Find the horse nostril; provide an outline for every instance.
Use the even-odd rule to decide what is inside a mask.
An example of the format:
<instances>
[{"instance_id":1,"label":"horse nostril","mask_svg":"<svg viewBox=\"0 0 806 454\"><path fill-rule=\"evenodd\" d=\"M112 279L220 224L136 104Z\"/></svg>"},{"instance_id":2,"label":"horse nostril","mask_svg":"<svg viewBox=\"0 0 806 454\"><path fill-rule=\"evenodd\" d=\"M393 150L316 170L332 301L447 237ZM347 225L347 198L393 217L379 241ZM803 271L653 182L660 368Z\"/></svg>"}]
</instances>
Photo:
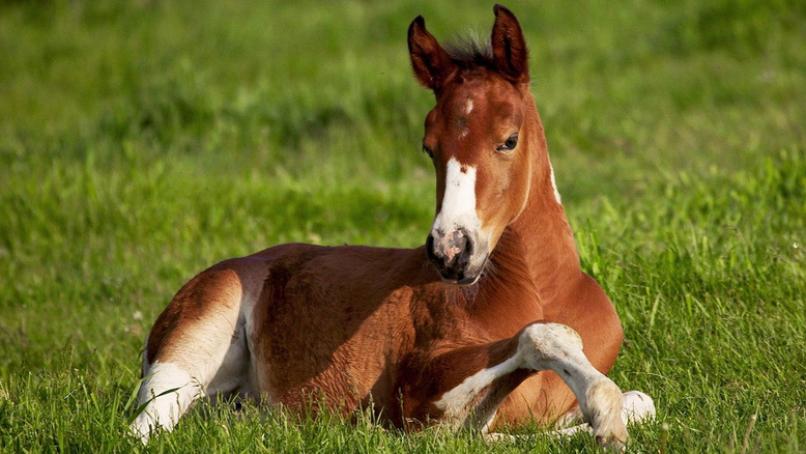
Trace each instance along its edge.
<instances>
[{"instance_id":1,"label":"horse nostril","mask_svg":"<svg viewBox=\"0 0 806 454\"><path fill-rule=\"evenodd\" d=\"M473 242L468 238L463 242L463 246L456 260L456 265L461 269L465 269L469 263L471 257L473 253Z\"/></svg>"},{"instance_id":2,"label":"horse nostril","mask_svg":"<svg viewBox=\"0 0 806 454\"><path fill-rule=\"evenodd\" d=\"M474 245L473 241L469 235L465 234L466 240L466 244L465 251L466 255L470 256L473 254L474 250Z\"/></svg>"}]
</instances>

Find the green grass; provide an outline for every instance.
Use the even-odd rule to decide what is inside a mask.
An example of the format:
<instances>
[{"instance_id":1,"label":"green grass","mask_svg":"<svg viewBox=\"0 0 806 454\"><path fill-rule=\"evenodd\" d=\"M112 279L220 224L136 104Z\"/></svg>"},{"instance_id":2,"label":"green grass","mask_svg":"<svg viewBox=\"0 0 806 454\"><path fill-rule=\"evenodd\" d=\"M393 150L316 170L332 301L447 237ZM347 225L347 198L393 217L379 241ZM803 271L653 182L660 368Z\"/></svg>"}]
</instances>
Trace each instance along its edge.
<instances>
[{"instance_id":1,"label":"green grass","mask_svg":"<svg viewBox=\"0 0 806 454\"><path fill-rule=\"evenodd\" d=\"M439 39L473 28L486 35L492 22L491 3L341 2L343 3L95 1L5 2L0 8L0 450L6 451L130 451L139 445L123 435L133 413L141 347L152 321L186 279L215 261L288 241L414 246L422 243L432 216L433 178L429 163L419 149L423 116L434 100L412 78L404 38L409 21L421 12ZM802 452L806 445L806 253L806 88L806 9L801 1L692 1L678 2L536 2L511 4L529 36L534 90L543 116L559 185L580 246L583 266L605 286L625 324L626 343L612 376L623 389L641 389L656 398L659 421L633 430L630 450L672 452ZM173 434L155 437L149 451L456 451L591 450L594 444L586 437L558 441L543 439L487 446L471 434L422 433L411 436L385 430L362 417L356 426L333 418L299 423L280 412L248 406L242 411L202 403Z\"/></svg>"}]
</instances>

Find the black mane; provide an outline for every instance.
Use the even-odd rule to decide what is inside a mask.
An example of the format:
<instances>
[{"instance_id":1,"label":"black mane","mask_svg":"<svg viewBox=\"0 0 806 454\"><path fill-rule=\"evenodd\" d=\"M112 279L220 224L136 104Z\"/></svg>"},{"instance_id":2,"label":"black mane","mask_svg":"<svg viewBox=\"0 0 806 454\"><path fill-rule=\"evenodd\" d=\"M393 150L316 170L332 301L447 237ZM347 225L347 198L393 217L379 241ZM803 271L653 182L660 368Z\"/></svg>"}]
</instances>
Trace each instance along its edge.
<instances>
[{"instance_id":1,"label":"black mane","mask_svg":"<svg viewBox=\"0 0 806 454\"><path fill-rule=\"evenodd\" d=\"M462 36L446 44L444 48L453 61L455 63L461 67L466 68L481 67L494 68L494 63L492 49L489 41L483 41L479 38L467 35L469 36Z\"/></svg>"}]
</instances>

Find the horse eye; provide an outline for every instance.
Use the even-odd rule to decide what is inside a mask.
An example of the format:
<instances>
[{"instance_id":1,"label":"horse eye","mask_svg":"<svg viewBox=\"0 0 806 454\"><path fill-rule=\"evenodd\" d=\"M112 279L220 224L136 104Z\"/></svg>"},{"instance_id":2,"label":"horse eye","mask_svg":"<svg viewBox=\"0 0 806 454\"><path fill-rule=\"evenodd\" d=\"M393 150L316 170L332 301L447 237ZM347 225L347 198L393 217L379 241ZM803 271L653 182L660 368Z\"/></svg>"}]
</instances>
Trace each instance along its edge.
<instances>
[{"instance_id":1,"label":"horse eye","mask_svg":"<svg viewBox=\"0 0 806 454\"><path fill-rule=\"evenodd\" d=\"M496 147L496 151L508 151L512 150L517 146L518 140L518 135L519 134L515 133L508 138L503 144Z\"/></svg>"},{"instance_id":2,"label":"horse eye","mask_svg":"<svg viewBox=\"0 0 806 454\"><path fill-rule=\"evenodd\" d=\"M423 152L424 152L431 158L433 158L433 152L431 148L429 147L424 143L422 146Z\"/></svg>"}]
</instances>

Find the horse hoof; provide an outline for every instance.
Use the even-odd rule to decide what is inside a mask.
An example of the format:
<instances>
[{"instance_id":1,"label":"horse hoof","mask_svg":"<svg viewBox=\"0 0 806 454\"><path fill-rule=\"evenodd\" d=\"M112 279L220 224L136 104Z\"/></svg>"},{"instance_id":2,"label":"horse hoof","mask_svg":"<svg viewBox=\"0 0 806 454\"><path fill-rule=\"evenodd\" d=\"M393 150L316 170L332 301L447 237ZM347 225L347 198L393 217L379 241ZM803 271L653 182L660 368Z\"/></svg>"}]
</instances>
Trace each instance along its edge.
<instances>
[{"instance_id":1,"label":"horse hoof","mask_svg":"<svg viewBox=\"0 0 806 454\"><path fill-rule=\"evenodd\" d=\"M597 443L607 448L620 452L624 451L628 437L626 426L622 418L623 395L620 389L609 379L605 378L591 386L586 393L587 407L586 417L593 431Z\"/></svg>"}]
</instances>

